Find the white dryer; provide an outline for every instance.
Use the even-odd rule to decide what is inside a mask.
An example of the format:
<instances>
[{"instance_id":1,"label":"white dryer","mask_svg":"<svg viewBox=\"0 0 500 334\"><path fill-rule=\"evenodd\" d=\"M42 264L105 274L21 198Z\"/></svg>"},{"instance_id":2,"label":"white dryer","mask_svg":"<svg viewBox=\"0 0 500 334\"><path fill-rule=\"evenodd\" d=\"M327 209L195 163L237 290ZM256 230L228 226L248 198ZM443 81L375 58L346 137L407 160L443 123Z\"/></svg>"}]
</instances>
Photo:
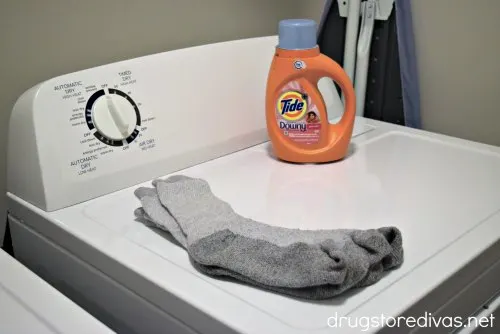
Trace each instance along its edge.
<instances>
[{"instance_id":1,"label":"white dryer","mask_svg":"<svg viewBox=\"0 0 500 334\"><path fill-rule=\"evenodd\" d=\"M25 334L29 333L46 334L56 334L60 333L83 334L91 333L100 334L113 334L111 330L74 303L2 250L0 250L0 333L9 334Z\"/></svg>"},{"instance_id":2,"label":"white dryer","mask_svg":"<svg viewBox=\"0 0 500 334\"><path fill-rule=\"evenodd\" d=\"M317 165L296 165L277 161L271 155L265 126L264 101L266 79L277 38L272 36L188 48L115 63L57 77L40 84L23 94L15 105L10 122L8 164L8 216L16 258L119 333L177 333L311 334L360 332L362 324L353 325L356 319L378 319L401 316L468 317L481 313L487 305L495 305L500 286L500 148L358 117L349 156L341 162ZM290 298L234 282L207 277L194 269L185 251L171 241L168 236L137 222L133 211L141 205L132 192L139 186L149 186L152 179L173 174L201 177L208 181L216 195L229 202L239 214L270 224L298 228L372 228L391 225L401 229L405 254L405 263L373 285L329 300L315 302ZM372 321L365 332L386 331L409 332L419 327L395 328L394 323L376 324ZM349 317L351 324L335 324L342 317Z\"/></svg>"}]
</instances>

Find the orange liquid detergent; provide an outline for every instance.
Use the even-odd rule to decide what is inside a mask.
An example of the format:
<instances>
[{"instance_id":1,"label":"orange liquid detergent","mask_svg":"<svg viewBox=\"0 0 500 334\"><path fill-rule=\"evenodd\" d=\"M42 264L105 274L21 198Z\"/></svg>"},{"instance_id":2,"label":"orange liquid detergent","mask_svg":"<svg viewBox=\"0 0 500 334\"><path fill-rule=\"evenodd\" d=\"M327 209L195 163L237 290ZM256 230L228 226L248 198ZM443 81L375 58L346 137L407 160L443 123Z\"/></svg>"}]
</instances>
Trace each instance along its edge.
<instances>
[{"instance_id":1,"label":"orange liquid detergent","mask_svg":"<svg viewBox=\"0 0 500 334\"><path fill-rule=\"evenodd\" d=\"M351 81L341 66L327 56L321 54L316 42L316 23L311 20L300 20L280 20L279 29L279 42L273 58L267 82L266 97L266 121L269 136L275 156L279 159L290 162L301 163L321 163L341 160L346 156L351 138L354 124L356 105L355 92ZM319 80L324 77L329 77L338 84L344 95L344 112L340 121L334 125L329 122L324 101L317 85Z\"/></svg>"}]
</instances>

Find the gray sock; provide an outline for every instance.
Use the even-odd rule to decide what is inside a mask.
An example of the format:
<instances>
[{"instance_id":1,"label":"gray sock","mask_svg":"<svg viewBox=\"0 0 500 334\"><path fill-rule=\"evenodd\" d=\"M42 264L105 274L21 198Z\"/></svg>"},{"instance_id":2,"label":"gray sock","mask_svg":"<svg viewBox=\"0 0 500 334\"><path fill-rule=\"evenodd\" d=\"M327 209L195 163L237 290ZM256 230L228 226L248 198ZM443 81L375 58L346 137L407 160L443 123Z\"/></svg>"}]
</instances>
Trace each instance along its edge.
<instances>
[{"instance_id":1,"label":"gray sock","mask_svg":"<svg viewBox=\"0 0 500 334\"><path fill-rule=\"evenodd\" d=\"M149 222L154 227L169 232L178 243L186 249L186 236L179 225L165 207L163 207L158 197L156 189L144 187L137 188L134 193L141 203L142 207L135 210L136 217ZM184 178L180 176L178 177L172 177L163 182L175 182Z\"/></svg>"},{"instance_id":2,"label":"gray sock","mask_svg":"<svg viewBox=\"0 0 500 334\"><path fill-rule=\"evenodd\" d=\"M398 229L390 227L373 230L326 230L310 231L269 226L240 216L225 202L213 195L208 184L203 180L178 176L154 182L160 205L157 200L142 201L149 196L142 196L141 202L148 203L144 210L148 216L166 229L180 230L185 238L184 244L198 269L210 275L221 276L229 276L251 284L290 295L306 298L321 299L331 297L351 288L369 285L378 281L386 270L400 265L403 260L402 238Z\"/></svg>"}]
</instances>

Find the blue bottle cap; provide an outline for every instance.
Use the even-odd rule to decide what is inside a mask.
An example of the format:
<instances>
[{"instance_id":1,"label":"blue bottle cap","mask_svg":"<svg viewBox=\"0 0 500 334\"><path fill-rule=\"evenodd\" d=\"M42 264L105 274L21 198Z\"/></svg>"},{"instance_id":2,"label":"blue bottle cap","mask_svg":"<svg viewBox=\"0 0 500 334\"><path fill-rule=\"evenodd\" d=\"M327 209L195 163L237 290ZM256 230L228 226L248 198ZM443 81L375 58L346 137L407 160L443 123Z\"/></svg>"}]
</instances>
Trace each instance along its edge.
<instances>
[{"instance_id":1,"label":"blue bottle cap","mask_svg":"<svg viewBox=\"0 0 500 334\"><path fill-rule=\"evenodd\" d=\"M289 19L287 20L283 20L279 22L279 42L278 47L282 49L291 50L303 50L315 48L317 45L317 25L314 20L306 19Z\"/></svg>"}]
</instances>

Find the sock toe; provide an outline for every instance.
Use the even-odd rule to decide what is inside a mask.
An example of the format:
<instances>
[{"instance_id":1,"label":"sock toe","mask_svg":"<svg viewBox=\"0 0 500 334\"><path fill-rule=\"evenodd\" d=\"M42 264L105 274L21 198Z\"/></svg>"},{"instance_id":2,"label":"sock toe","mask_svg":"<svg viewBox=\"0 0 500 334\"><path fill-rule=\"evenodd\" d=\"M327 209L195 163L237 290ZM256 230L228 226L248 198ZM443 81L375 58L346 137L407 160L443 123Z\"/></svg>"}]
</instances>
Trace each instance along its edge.
<instances>
[{"instance_id":1,"label":"sock toe","mask_svg":"<svg viewBox=\"0 0 500 334\"><path fill-rule=\"evenodd\" d=\"M376 263L380 261L385 257L391 253L392 249L390 244L383 234L376 230L373 229L369 230L357 230L352 232L351 237L354 243L363 249L366 253L372 264Z\"/></svg>"},{"instance_id":2,"label":"sock toe","mask_svg":"<svg viewBox=\"0 0 500 334\"><path fill-rule=\"evenodd\" d=\"M187 176L181 175L174 175L170 176L165 179L156 179L152 181L153 186L156 187L156 184L160 182L171 183L173 183L186 180L191 180L192 178Z\"/></svg>"},{"instance_id":3,"label":"sock toe","mask_svg":"<svg viewBox=\"0 0 500 334\"><path fill-rule=\"evenodd\" d=\"M152 220L147 214L142 207L141 207L134 209L134 216L139 219L143 220L152 221Z\"/></svg>"},{"instance_id":4,"label":"sock toe","mask_svg":"<svg viewBox=\"0 0 500 334\"><path fill-rule=\"evenodd\" d=\"M143 206L142 208L149 221L157 228L168 232L175 238L178 243L185 247L186 247L186 237L184 232L180 226L164 207L162 206L158 196L146 196L141 199L141 202Z\"/></svg>"},{"instance_id":5,"label":"sock toe","mask_svg":"<svg viewBox=\"0 0 500 334\"><path fill-rule=\"evenodd\" d=\"M386 270L400 266L404 260L404 255L402 235L401 231L395 227L384 227L377 229L384 237L391 248L389 254L382 259L382 264Z\"/></svg>"},{"instance_id":6,"label":"sock toe","mask_svg":"<svg viewBox=\"0 0 500 334\"><path fill-rule=\"evenodd\" d=\"M146 196L156 196L156 189L154 188L142 187L138 187L134 192L134 194L139 200Z\"/></svg>"},{"instance_id":7,"label":"sock toe","mask_svg":"<svg viewBox=\"0 0 500 334\"><path fill-rule=\"evenodd\" d=\"M354 286L364 279L369 272L370 262L368 258L354 242L347 235L341 240L328 239L321 242L320 246L333 260L338 265L344 267L345 275L345 279L342 288L346 290Z\"/></svg>"},{"instance_id":8,"label":"sock toe","mask_svg":"<svg viewBox=\"0 0 500 334\"><path fill-rule=\"evenodd\" d=\"M368 286L374 284L379 281L382 277L384 273L384 268L382 263L376 263L375 265L371 266L366 276L354 287L357 287L355 288Z\"/></svg>"},{"instance_id":9,"label":"sock toe","mask_svg":"<svg viewBox=\"0 0 500 334\"><path fill-rule=\"evenodd\" d=\"M190 205L195 203L209 194L211 195L210 187L206 181L199 179L186 178L175 182L159 181L154 183L157 191L163 204L168 207L169 202L174 201L178 205Z\"/></svg>"}]
</instances>

